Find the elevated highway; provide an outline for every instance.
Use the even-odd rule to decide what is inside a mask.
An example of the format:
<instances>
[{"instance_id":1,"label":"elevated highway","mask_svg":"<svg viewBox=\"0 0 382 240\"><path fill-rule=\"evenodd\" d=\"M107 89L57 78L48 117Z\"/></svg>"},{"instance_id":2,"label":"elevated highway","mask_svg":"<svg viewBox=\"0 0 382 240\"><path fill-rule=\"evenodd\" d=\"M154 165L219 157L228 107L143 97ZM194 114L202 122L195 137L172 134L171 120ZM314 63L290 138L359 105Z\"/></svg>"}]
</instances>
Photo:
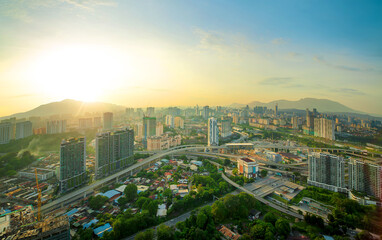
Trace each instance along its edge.
<instances>
[{"instance_id":1,"label":"elevated highway","mask_svg":"<svg viewBox=\"0 0 382 240\"><path fill-rule=\"evenodd\" d=\"M89 185L79 188L60 197L53 201L46 204L41 207L41 212L48 212L65 206L73 203L85 197L94 192L94 188L95 189L113 181L119 181L120 178L125 176L132 175L135 170L140 170L154 163L164 156L174 154L178 152L184 151L185 149L190 150L220 149L222 147L216 146L190 145L185 145L169 149L153 155L145 159L141 162L139 162L121 171L102 179L95 182Z\"/></svg>"}]
</instances>

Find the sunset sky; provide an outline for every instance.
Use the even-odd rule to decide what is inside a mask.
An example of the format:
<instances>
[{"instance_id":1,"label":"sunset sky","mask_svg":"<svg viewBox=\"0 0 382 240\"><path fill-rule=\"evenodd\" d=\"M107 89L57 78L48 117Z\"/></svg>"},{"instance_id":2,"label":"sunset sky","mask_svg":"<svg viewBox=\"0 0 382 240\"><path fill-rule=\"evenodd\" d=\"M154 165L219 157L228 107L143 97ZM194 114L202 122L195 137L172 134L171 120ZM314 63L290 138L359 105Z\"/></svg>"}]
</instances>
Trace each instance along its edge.
<instances>
[{"instance_id":1,"label":"sunset sky","mask_svg":"<svg viewBox=\"0 0 382 240\"><path fill-rule=\"evenodd\" d=\"M39 105L68 98L87 101L100 101L135 107L195 105L227 105L233 103L248 103L255 100L265 102L280 99L296 100L307 97L325 98L340 102L354 109L382 115L382 1L311 1L307 0L257 1L222 1L202 0L198 1L164 0L140 1L118 0L0 0L0 116L28 110Z\"/></svg>"}]
</instances>

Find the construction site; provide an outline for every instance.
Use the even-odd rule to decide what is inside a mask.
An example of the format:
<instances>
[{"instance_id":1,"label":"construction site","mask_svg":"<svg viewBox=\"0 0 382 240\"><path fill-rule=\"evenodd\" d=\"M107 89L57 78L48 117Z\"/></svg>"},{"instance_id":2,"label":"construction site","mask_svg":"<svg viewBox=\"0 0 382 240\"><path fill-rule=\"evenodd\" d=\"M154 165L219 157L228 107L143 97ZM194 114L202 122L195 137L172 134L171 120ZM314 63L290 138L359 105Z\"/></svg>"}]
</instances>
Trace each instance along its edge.
<instances>
[{"instance_id":1,"label":"construction site","mask_svg":"<svg viewBox=\"0 0 382 240\"><path fill-rule=\"evenodd\" d=\"M35 167L34 175L35 174L37 194L37 215L31 204L15 211L4 211L0 212L0 239L9 240L23 239L34 240L45 240L52 239L65 240L70 239L70 226L68 216L63 216L57 217L47 216L46 218L42 218L41 213L41 189L39 185L39 178L38 171Z\"/></svg>"},{"instance_id":2,"label":"construction site","mask_svg":"<svg viewBox=\"0 0 382 240\"><path fill-rule=\"evenodd\" d=\"M0 217L0 224L6 228L0 234L0 239L5 240L27 239L30 240L47 240L52 239L65 240L70 239L70 229L69 220L67 216L54 217L48 217L40 221L36 221L36 218L33 213L33 208L28 206L21 210L5 214Z\"/></svg>"}]
</instances>

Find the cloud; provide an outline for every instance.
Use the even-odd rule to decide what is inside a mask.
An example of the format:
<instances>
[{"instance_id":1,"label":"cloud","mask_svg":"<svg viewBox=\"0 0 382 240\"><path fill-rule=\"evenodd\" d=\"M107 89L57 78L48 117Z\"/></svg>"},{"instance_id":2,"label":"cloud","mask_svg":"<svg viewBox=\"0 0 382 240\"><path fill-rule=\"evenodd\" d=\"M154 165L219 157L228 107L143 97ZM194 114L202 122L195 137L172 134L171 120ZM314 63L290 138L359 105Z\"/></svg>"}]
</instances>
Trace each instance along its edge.
<instances>
[{"instance_id":1,"label":"cloud","mask_svg":"<svg viewBox=\"0 0 382 240\"><path fill-rule=\"evenodd\" d=\"M38 95L36 94L23 94L19 95L16 95L8 97L8 98L12 99L12 98L14 99L17 98L15 99L20 98L33 97Z\"/></svg>"},{"instance_id":2,"label":"cloud","mask_svg":"<svg viewBox=\"0 0 382 240\"><path fill-rule=\"evenodd\" d=\"M292 78L288 77L277 77L273 78L268 78L263 80L258 83L261 85L285 85L289 84L293 81Z\"/></svg>"},{"instance_id":3,"label":"cloud","mask_svg":"<svg viewBox=\"0 0 382 240\"><path fill-rule=\"evenodd\" d=\"M360 68L348 66L342 65L333 64L327 61L321 57L317 56L315 56L314 55L313 60L319 63L329 67L338 69L348 71L354 71L358 72L363 71L370 71L374 69L370 68Z\"/></svg>"},{"instance_id":4,"label":"cloud","mask_svg":"<svg viewBox=\"0 0 382 240\"><path fill-rule=\"evenodd\" d=\"M216 32L210 31L205 31L201 29L195 29L194 32L200 39L199 44L199 48L206 49L210 49L217 50L221 51L226 44L224 37L220 34Z\"/></svg>"},{"instance_id":5,"label":"cloud","mask_svg":"<svg viewBox=\"0 0 382 240\"><path fill-rule=\"evenodd\" d=\"M295 52L289 52L288 55L290 57L297 57L302 55L302 54Z\"/></svg>"},{"instance_id":6,"label":"cloud","mask_svg":"<svg viewBox=\"0 0 382 240\"><path fill-rule=\"evenodd\" d=\"M331 89L332 92L341 93L347 95L366 95L365 93L359 90L350 88L335 88Z\"/></svg>"},{"instance_id":7,"label":"cloud","mask_svg":"<svg viewBox=\"0 0 382 240\"><path fill-rule=\"evenodd\" d=\"M236 56L238 57L243 55L241 54L254 54L255 47L254 43L249 41L245 36L241 34L229 33L224 33L216 31L209 31L198 28L192 32L197 36L199 40L198 44L194 50L201 51L199 50L216 52L225 55Z\"/></svg>"},{"instance_id":8,"label":"cloud","mask_svg":"<svg viewBox=\"0 0 382 240\"><path fill-rule=\"evenodd\" d=\"M270 42L272 42L272 44L277 45L281 45L286 44L287 41L285 39L281 38L276 38L278 39L274 39Z\"/></svg>"},{"instance_id":9,"label":"cloud","mask_svg":"<svg viewBox=\"0 0 382 240\"><path fill-rule=\"evenodd\" d=\"M32 12L39 9L44 8L54 8L58 7L64 9L68 9L75 8L84 10L89 11L95 11L96 8L100 6L116 6L116 2L113 0L1 0L0 5L0 15L9 17L26 22L30 22L33 21Z\"/></svg>"}]
</instances>

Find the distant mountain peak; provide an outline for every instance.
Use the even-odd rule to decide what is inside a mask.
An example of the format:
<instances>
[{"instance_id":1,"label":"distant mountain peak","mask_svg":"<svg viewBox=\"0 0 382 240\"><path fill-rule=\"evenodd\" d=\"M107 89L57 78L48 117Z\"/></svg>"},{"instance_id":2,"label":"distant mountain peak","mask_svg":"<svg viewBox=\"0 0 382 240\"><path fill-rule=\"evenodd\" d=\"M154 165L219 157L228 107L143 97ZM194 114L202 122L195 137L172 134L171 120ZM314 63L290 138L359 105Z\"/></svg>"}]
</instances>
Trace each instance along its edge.
<instances>
[{"instance_id":1,"label":"distant mountain peak","mask_svg":"<svg viewBox=\"0 0 382 240\"><path fill-rule=\"evenodd\" d=\"M323 99L311 98L303 98L294 101L281 99L265 103L257 101L254 101L247 104L232 104L229 106L236 107L242 107L248 105L251 107L260 106L264 106L268 108L273 108L277 104L279 109L296 109L300 110L311 109L316 108L320 112L341 112L358 113L362 113L362 112L350 108L342 104L332 100L327 99Z\"/></svg>"}]
</instances>

